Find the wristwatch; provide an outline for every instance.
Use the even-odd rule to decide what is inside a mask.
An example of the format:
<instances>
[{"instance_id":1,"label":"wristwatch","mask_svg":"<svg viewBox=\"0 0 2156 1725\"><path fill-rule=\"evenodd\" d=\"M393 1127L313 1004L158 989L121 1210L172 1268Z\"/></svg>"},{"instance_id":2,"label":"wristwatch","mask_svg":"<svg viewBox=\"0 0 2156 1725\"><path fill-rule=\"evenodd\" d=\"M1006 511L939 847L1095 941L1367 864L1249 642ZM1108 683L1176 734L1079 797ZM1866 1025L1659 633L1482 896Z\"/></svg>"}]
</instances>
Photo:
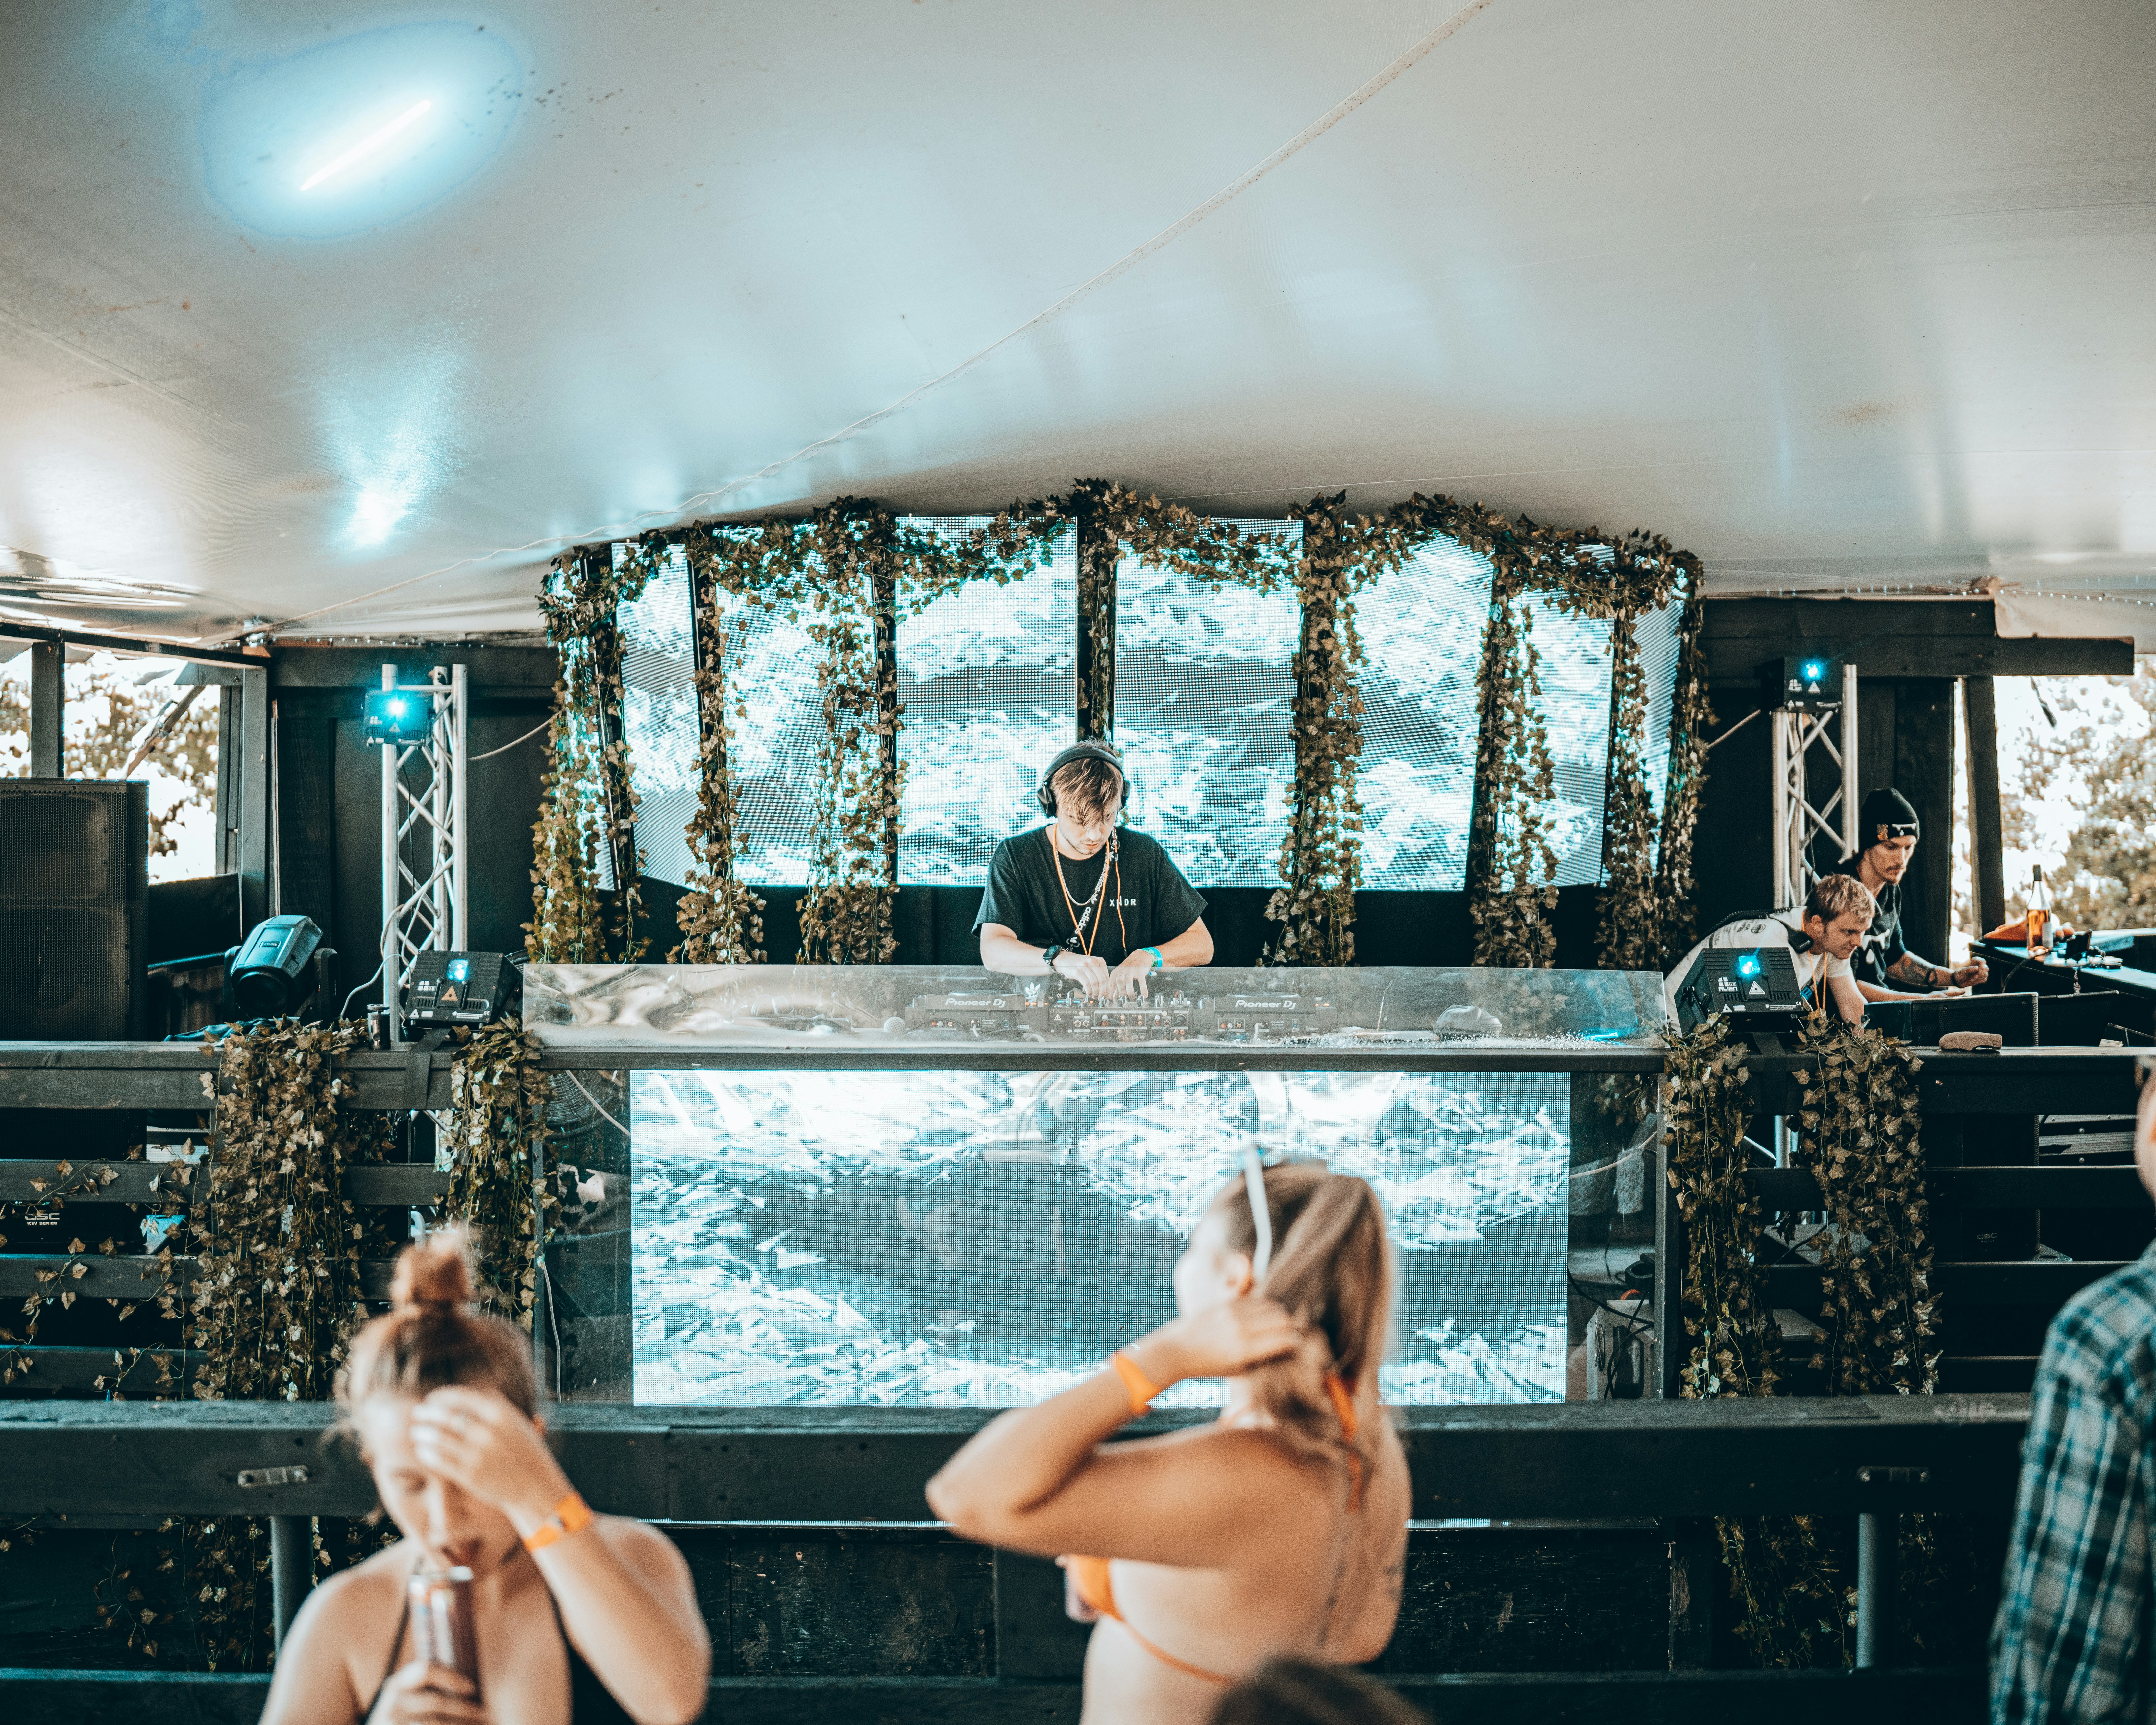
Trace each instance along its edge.
<instances>
[{"instance_id":1,"label":"wristwatch","mask_svg":"<svg viewBox=\"0 0 2156 1725\"><path fill-rule=\"evenodd\" d=\"M1052 972L1055 958L1066 948L1063 942L1055 942L1045 948L1041 955L1044 962Z\"/></svg>"}]
</instances>

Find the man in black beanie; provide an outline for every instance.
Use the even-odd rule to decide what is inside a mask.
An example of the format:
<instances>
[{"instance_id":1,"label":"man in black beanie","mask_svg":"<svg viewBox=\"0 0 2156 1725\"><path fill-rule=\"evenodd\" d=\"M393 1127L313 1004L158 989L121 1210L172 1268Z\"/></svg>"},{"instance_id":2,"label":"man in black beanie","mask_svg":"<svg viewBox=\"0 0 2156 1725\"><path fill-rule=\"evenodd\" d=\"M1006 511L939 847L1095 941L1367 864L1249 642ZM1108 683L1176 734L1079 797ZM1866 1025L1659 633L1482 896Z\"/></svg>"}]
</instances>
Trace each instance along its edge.
<instances>
[{"instance_id":1,"label":"man in black beanie","mask_svg":"<svg viewBox=\"0 0 2156 1725\"><path fill-rule=\"evenodd\" d=\"M1919 837L1919 824L1914 807L1897 788L1875 788L1861 803L1857 851L1828 871L1856 877L1873 893L1876 913L1863 942L1850 962L1859 991L1867 1001L1919 999L1907 989L1960 992L1988 979L1988 966L1979 959L1957 968L1934 963L1909 952L1901 927L1901 884L1907 870Z\"/></svg>"}]
</instances>

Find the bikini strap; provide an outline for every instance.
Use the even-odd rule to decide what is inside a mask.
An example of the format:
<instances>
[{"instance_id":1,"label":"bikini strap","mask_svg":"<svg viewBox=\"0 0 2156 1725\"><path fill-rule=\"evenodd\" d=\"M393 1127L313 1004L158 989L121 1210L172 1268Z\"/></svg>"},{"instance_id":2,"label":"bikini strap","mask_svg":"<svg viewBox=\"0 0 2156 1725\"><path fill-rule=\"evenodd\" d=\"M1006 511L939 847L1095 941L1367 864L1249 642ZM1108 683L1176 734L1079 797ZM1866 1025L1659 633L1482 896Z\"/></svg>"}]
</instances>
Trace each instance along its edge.
<instances>
[{"instance_id":1,"label":"bikini strap","mask_svg":"<svg viewBox=\"0 0 2156 1725\"><path fill-rule=\"evenodd\" d=\"M1363 1460L1357 1445L1358 1422L1352 1394L1338 1373L1327 1373L1323 1380L1341 1424L1348 1445L1351 1476L1350 1512L1359 1508L1364 1485Z\"/></svg>"}]
</instances>

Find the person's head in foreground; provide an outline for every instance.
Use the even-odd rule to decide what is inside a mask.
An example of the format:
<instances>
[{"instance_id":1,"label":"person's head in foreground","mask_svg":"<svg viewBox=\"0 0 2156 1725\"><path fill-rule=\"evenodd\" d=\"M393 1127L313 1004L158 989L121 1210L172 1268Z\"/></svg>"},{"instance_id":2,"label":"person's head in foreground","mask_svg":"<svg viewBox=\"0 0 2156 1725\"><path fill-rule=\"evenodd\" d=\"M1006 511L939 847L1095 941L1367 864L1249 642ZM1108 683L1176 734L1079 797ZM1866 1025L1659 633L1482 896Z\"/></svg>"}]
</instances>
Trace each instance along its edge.
<instances>
[{"instance_id":1,"label":"person's head in foreground","mask_svg":"<svg viewBox=\"0 0 2156 1725\"><path fill-rule=\"evenodd\" d=\"M1427 1716L1386 1686L1352 1671L1285 1657L1270 1661L1222 1697L1208 1725L1430 1725Z\"/></svg>"},{"instance_id":2,"label":"person's head in foreground","mask_svg":"<svg viewBox=\"0 0 2156 1725\"><path fill-rule=\"evenodd\" d=\"M1240 1176L1221 1189L1200 1218L1172 1275L1178 1317L1118 1353L1097 1374L1035 1406L1000 1415L932 1480L927 1497L937 1514L969 1538L1061 1558L1072 1615L1096 1624L1086 1657L1084 1720L1092 1725L1205 1721L1225 1690L1278 1656L1353 1664L1377 1656L1389 1640L1397 1613L1409 1494L1404 1455L1378 1403L1378 1372L1388 1332L1392 1268L1382 1208L1365 1182L1301 1162ZM1216 1421L1116 1445L1105 1441L1178 1382L1224 1378L1226 1406Z\"/></svg>"},{"instance_id":3,"label":"person's head in foreground","mask_svg":"<svg viewBox=\"0 0 2156 1725\"><path fill-rule=\"evenodd\" d=\"M1856 951L1870 926L1875 911L1875 897L1861 880L1852 875L1830 874L1817 878L1809 892L1800 925L1815 947L1830 958L1845 961Z\"/></svg>"},{"instance_id":4,"label":"person's head in foreground","mask_svg":"<svg viewBox=\"0 0 2156 1725\"><path fill-rule=\"evenodd\" d=\"M634 1521L593 1514L563 1474L545 1441L528 1337L505 1322L473 1312L474 1276L464 1235L449 1230L407 1250L398 1260L391 1309L354 1337L338 1386L338 1404L401 1539L377 1556L328 1580L309 1598L280 1654L264 1722L369 1720L371 1725L473 1725L527 1719L690 1721L704 1710L708 1678L709 1643L685 1560L665 1537ZM478 1670L468 1674L419 1658L406 1599L413 1574L468 1570Z\"/></svg>"}]
</instances>

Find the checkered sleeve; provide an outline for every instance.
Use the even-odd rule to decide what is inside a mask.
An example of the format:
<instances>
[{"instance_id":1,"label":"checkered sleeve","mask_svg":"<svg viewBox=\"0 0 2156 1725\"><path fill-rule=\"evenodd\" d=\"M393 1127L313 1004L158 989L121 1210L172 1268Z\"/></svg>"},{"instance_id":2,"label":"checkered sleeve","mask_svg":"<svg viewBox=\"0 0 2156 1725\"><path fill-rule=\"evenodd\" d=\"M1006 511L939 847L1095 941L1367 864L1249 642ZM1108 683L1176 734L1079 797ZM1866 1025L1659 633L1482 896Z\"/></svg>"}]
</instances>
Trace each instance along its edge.
<instances>
[{"instance_id":1,"label":"checkered sleeve","mask_svg":"<svg viewBox=\"0 0 2156 1725\"><path fill-rule=\"evenodd\" d=\"M1992 1717L1997 1725L2056 1725L2056 1722L2142 1721L2148 1701L2147 1627L2152 1607L2148 1535L2150 1334L2156 1322L2156 1276L2145 1261L2105 1280L2071 1301L2053 1324L2039 1366L2001 1604L1992 1639Z\"/></svg>"}]
</instances>

